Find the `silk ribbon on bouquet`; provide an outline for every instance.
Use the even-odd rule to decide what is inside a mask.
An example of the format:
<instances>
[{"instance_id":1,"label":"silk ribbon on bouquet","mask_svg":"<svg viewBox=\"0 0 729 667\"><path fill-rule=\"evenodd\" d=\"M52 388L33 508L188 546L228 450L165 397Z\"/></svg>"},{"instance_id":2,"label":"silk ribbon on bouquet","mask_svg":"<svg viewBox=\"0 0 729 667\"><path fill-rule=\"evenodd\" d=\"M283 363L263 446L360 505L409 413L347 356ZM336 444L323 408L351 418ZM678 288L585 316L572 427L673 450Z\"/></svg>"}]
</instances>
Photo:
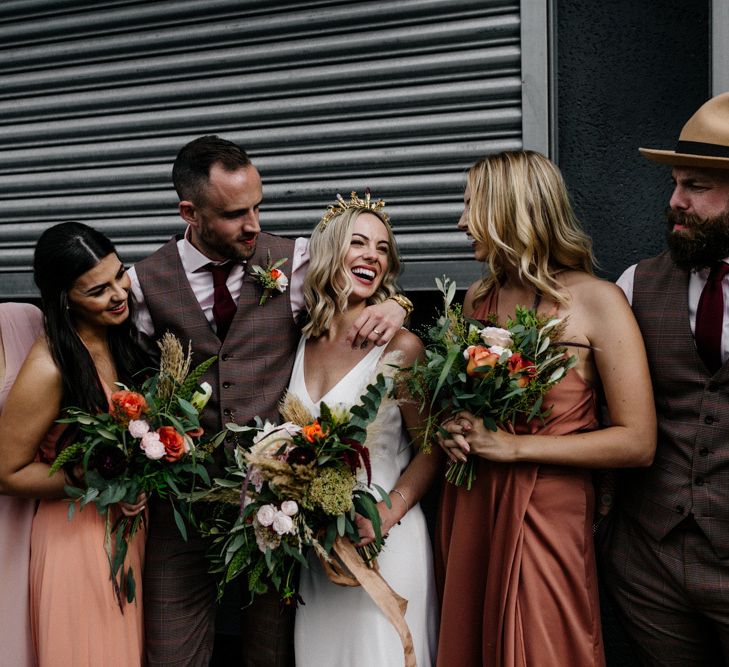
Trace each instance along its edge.
<instances>
[{"instance_id":1,"label":"silk ribbon on bouquet","mask_svg":"<svg viewBox=\"0 0 729 667\"><path fill-rule=\"evenodd\" d=\"M407 608L407 600L398 595L381 576L378 571L365 564L352 542L337 536L332 549L337 558L328 561L320 557L322 565L330 580L335 584L354 587L361 586L368 594L397 631L403 647L405 667L416 667L416 662L412 638L404 616Z\"/></svg>"}]
</instances>

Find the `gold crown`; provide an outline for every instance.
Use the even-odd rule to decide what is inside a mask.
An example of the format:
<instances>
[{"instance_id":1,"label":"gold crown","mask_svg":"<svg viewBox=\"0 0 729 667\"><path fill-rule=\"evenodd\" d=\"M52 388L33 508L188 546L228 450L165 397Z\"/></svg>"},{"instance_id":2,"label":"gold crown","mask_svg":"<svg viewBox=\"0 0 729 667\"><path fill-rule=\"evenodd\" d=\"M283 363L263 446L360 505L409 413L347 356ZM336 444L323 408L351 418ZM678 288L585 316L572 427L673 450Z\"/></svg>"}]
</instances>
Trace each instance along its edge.
<instances>
[{"instance_id":1,"label":"gold crown","mask_svg":"<svg viewBox=\"0 0 729 667\"><path fill-rule=\"evenodd\" d=\"M371 196L370 189L366 188L364 199L360 198L354 190L351 193L349 201L345 201L341 194L337 194L337 201L328 206L327 210L321 219L318 226L323 231L329 223L331 219L343 213L349 209L361 209L370 211L377 214L385 223L389 225L389 215L382 210L385 205L384 200L380 199L372 201Z\"/></svg>"}]
</instances>

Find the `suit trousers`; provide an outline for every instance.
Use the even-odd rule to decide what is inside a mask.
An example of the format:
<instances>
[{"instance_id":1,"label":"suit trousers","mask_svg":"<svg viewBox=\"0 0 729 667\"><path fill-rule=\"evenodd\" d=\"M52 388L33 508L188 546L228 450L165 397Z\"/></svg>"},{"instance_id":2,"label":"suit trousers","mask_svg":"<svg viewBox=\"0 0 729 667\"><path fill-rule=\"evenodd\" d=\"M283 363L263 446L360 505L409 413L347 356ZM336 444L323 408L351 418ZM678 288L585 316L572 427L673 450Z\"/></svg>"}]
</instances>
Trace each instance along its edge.
<instances>
[{"instance_id":1,"label":"suit trousers","mask_svg":"<svg viewBox=\"0 0 729 667\"><path fill-rule=\"evenodd\" d=\"M152 503L146 551L144 586L145 640L148 667L208 667L212 655L215 630L215 578L208 572L209 564L204 555L210 543L199 536L189 535L185 542L176 526L168 502ZM294 607L282 608L275 592L256 597L253 603L242 610L242 657L234 659L235 664L245 667L294 667L293 636ZM244 573L239 580L245 587L246 578Z\"/></svg>"},{"instance_id":2,"label":"suit trousers","mask_svg":"<svg viewBox=\"0 0 729 667\"><path fill-rule=\"evenodd\" d=\"M719 558L698 525L689 517L664 538L656 543L634 519L617 511L603 562L605 583L612 595L626 630L633 641L643 664L659 667L703 667L729 664L729 560Z\"/></svg>"}]
</instances>

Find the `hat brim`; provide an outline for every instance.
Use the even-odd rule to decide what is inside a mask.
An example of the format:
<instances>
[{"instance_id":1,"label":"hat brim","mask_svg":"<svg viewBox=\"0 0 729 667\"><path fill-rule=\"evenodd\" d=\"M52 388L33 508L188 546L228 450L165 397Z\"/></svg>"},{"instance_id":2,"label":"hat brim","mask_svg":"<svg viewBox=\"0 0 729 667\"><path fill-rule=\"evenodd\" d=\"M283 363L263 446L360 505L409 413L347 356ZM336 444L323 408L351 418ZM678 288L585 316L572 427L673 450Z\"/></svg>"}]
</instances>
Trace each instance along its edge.
<instances>
[{"instance_id":1,"label":"hat brim","mask_svg":"<svg viewBox=\"0 0 729 667\"><path fill-rule=\"evenodd\" d=\"M674 151L640 148L639 149L640 154L652 161L673 166L684 166L729 169L729 158L716 157L681 153Z\"/></svg>"}]
</instances>

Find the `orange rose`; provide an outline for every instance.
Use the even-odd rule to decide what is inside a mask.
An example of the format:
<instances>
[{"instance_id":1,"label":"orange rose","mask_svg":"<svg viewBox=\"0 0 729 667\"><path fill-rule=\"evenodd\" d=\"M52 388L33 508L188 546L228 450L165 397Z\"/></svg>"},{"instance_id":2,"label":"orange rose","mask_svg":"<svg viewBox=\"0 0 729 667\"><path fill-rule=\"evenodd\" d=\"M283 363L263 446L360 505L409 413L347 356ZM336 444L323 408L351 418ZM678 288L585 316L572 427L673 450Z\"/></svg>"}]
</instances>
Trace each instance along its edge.
<instances>
[{"instance_id":1,"label":"orange rose","mask_svg":"<svg viewBox=\"0 0 729 667\"><path fill-rule=\"evenodd\" d=\"M114 418L120 423L126 425L129 421L139 419L148 409L144 396L138 393L126 390L121 390L111 394L111 412Z\"/></svg>"},{"instance_id":2,"label":"orange rose","mask_svg":"<svg viewBox=\"0 0 729 667\"><path fill-rule=\"evenodd\" d=\"M182 458L187 452L187 448L184 437L171 426L163 426L158 429L157 433L159 434L160 440L164 446L166 451L165 460L169 462L173 462Z\"/></svg>"},{"instance_id":3,"label":"orange rose","mask_svg":"<svg viewBox=\"0 0 729 667\"><path fill-rule=\"evenodd\" d=\"M510 375L520 375L516 381L517 385L520 387L525 387L537 374L536 366L532 362L525 360L518 351L512 355L507 361Z\"/></svg>"},{"instance_id":4,"label":"orange rose","mask_svg":"<svg viewBox=\"0 0 729 667\"><path fill-rule=\"evenodd\" d=\"M485 377L496 364L501 356L491 352L488 348L481 346L471 346L467 349L468 357L468 361L466 371L467 375L474 377ZM475 369L488 365L489 369L476 371Z\"/></svg>"},{"instance_id":5,"label":"orange rose","mask_svg":"<svg viewBox=\"0 0 729 667\"><path fill-rule=\"evenodd\" d=\"M317 419L312 424L307 425L302 428L302 435L308 442L313 443L317 440L325 436L325 434Z\"/></svg>"},{"instance_id":6,"label":"orange rose","mask_svg":"<svg viewBox=\"0 0 729 667\"><path fill-rule=\"evenodd\" d=\"M283 275L281 271L278 269L273 268L270 273L272 279L274 280L278 280L281 275Z\"/></svg>"}]
</instances>

